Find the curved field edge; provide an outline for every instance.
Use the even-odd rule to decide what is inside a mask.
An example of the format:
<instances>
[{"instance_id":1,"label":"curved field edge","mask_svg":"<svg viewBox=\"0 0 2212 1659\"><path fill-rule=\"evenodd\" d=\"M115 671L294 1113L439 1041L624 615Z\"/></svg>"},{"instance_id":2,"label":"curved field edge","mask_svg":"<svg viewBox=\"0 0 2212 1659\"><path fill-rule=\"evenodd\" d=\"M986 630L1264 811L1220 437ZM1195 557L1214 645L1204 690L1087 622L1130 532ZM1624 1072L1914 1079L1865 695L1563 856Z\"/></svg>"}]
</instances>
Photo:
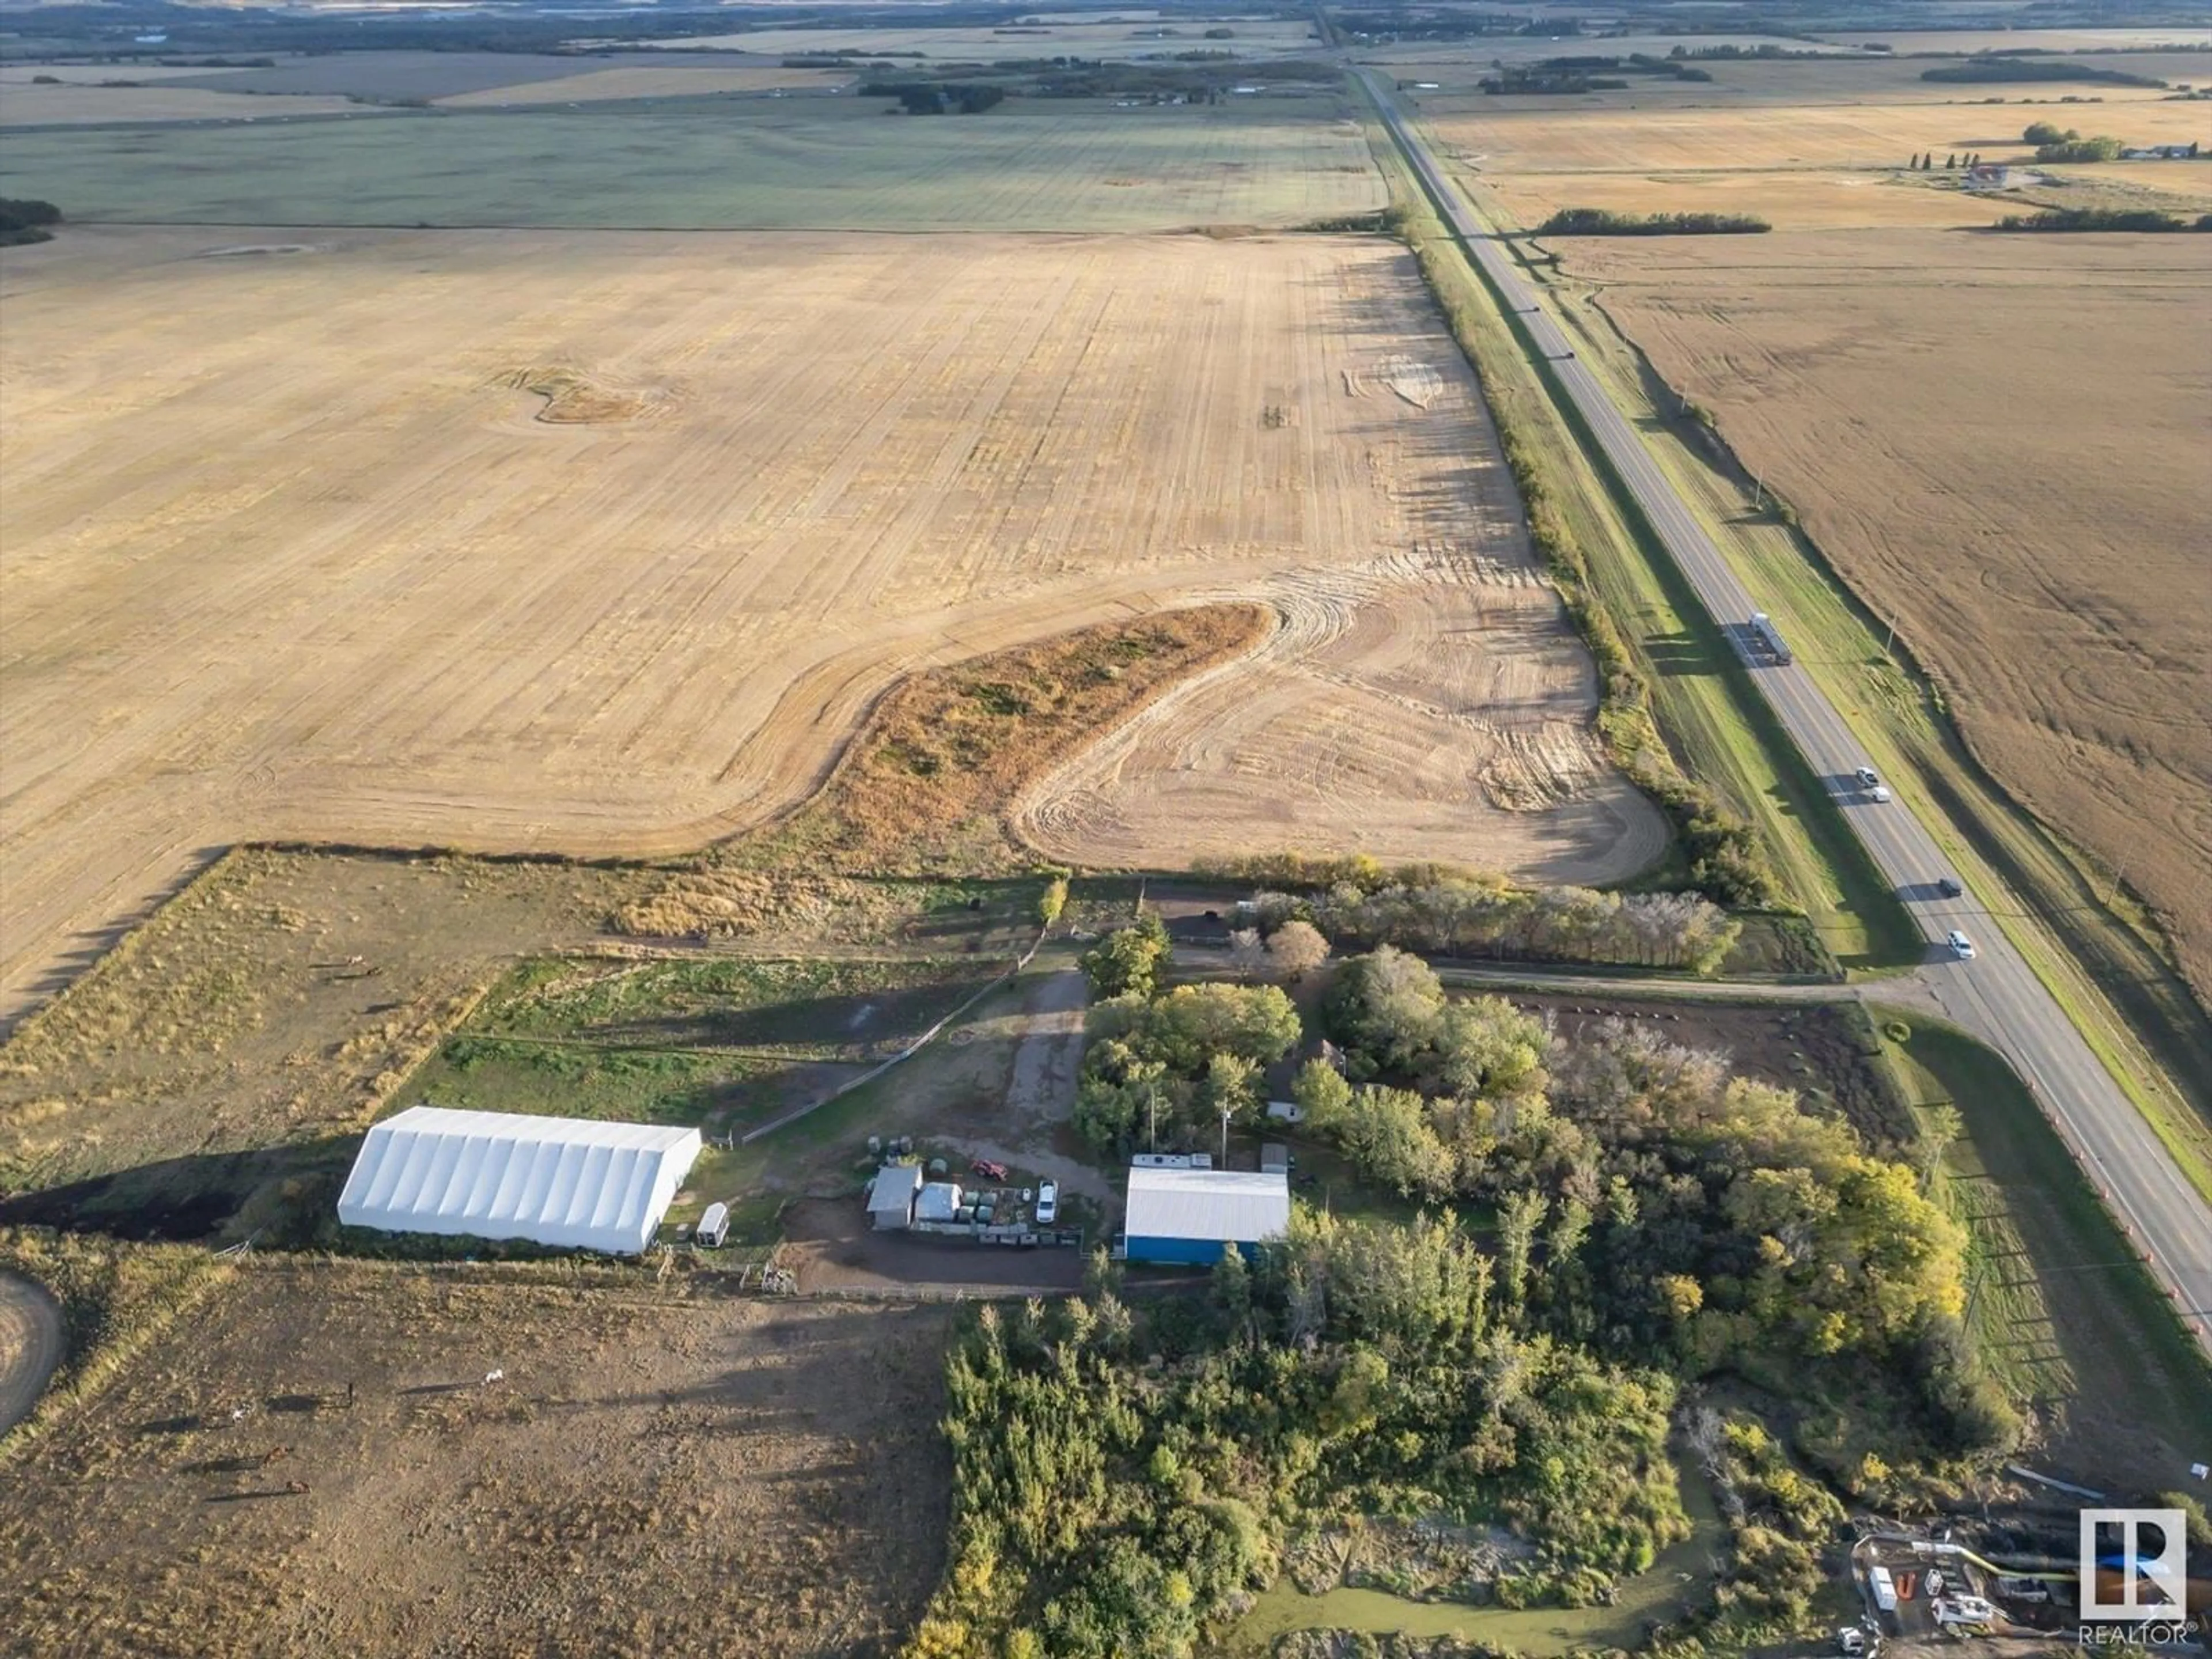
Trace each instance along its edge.
<instances>
[{"instance_id":1,"label":"curved field edge","mask_svg":"<svg viewBox=\"0 0 2212 1659\"><path fill-rule=\"evenodd\" d=\"M58 1369L65 1346L60 1306L41 1284L14 1273L0 1269L0 1437L3 1437L35 1407L53 1372Z\"/></svg>"},{"instance_id":2,"label":"curved field edge","mask_svg":"<svg viewBox=\"0 0 2212 1659\"><path fill-rule=\"evenodd\" d=\"M1188 606L1070 632L906 676L882 691L832 759L815 793L760 831L708 848L706 859L755 866L801 858L838 869L873 873L956 869L970 875L1018 861L1025 848L1013 825L1024 781L1058 767L1197 680L1215 678L1251 655L1278 627L1275 612L1261 605L1229 603Z\"/></svg>"}]
</instances>

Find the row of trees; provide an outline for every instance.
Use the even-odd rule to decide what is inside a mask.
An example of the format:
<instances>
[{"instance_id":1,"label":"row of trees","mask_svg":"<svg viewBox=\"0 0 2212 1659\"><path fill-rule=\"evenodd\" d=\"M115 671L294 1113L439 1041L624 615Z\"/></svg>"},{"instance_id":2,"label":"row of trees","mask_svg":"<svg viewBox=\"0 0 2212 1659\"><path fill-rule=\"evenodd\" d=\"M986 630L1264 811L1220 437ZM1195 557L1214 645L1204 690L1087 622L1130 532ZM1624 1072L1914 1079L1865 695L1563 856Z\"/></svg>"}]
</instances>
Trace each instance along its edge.
<instances>
[{"instance_id":1,"label":"row of trees","mask_svg":"<svg viewBox=\"0 0 2212 1659\"><path fill-rule=\"evenodd\" d=\"M1547 235L1631 236L1765 233L1771 229L1771 222L1755 216L1706 212L1620 213L1592 207L1570 207L1556 211L1536 228L1536 234Z\"/></svg>"},{"instance_id":2,"label":"row of trees","mask_svg":"<svg viewBox=\"0 0 2212 1659\"><path fill-rule=\"evenodd\" d=\"M1741 923L1722 908L1695 893L1617 893L1570 886L1530 889L1476 878L1450 878L1366 892L1346 884L1310 896L1263 890L1251 902L1253 916L1271 945L1280 931L1304 920L1335 939L1373 946L1389 945L1437 955L1688 968L1702 975L1717 969L1741 935Z\"/></svg>"},{"instance_id":3,"label":"row of trees","mask_svg":"<svg viewBox=\"0 0 2212 1659\"><path fill-rule=\"evenodd\" d=\"M1005 88L993 84L918 81L915 82L868 82L859 87L858 96L895 99L908 115L975 114L989 110L1005 100Z\"/></svg>"},{"instance_id":4,"label":"row of trees","mask_svg":"<svg viewBox=\"0 0 2212 1659\"><path fill-rule=\"evenodd\" d=\"M2192 221L2162 210L2081 208L2050 210L2027 216L2008 216L1995 228L2006 232L2119 232L2149 233L2212 232L2212 214L2201 215Z\"/></svg>"},{"instance_id":5,"label":"row of trees","mask_svg":"<svg viewBox=\"0 0 2212 1659\"><path fill-rule=\"evenodd\" d=\"M1272 947L1275 934L1292 921L1308 921L1332 939L1370 945L1388 944L1435 954L1686 967L1703 974L1717 969L1741 935L1741 923L1700 892L1620 894L1570 886L1536 888L1516 885L1493 873L1430 862L1385 866L1368 855L1319 856L1284 853L1200 860L1199 872L1218 878L1251 880L1257 887L1250 914Z\"/></svg>"},{"instance_id":6,"label":"row of trees","mask_svg":"<svg viewBox=\"0 0 2212 1659\"><path fill-rule=\"evenodd\" d=\"M1920 78L1925 82L1961 83L2087 82L2163 88L2166 81L2134 73L2071 63L2022 58L2015 56L1978 56L1965 63L1940 66L1923 70Z\"/></svg>"}]
</instances>

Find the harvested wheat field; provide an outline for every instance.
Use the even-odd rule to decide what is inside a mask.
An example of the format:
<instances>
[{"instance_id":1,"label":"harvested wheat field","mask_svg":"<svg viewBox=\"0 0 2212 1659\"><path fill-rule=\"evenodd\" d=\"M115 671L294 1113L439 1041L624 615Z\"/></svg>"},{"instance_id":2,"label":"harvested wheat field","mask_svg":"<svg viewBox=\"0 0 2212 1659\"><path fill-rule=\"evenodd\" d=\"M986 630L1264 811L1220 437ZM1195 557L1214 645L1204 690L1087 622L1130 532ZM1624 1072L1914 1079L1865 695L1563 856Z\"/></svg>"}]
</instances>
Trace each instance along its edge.
<instances>
[{"instance_id":1,"label":"harvested wheat field","mask_svg":"<svg viewBox=\"0 0 2212 1659\"><path fill-rule=\"evenodd\" d=\"M1717 411L1723 431L1749 465L1779 488L1847 580L1930 665L1976 753L2043 818L2099 854L2163 915L2199 992L2212 990L2212 596L2201 556L2212 496L2203 435L2212 422L2212 330L2205 324L2212 242L2204 237L1891 232L1629 241L1561 240L1568 269L1603 287L1605 306L1673 385Z\"/></svg>"},{"instance_id":2,"label":"harvested wheat field","mask_svg":"<svg viewBox=\"0 0 2212 1659\"><path fill-rule=\"evenodd\" d=\"M1026 836L1053 855L1083 863L1177 867L1194 856L1287 848L1319 854L1359 850L1389 860L1428 858L1446 846L1478 862L1483 848L1508 849L1570 881L1587 881L1656 860L1664 853L1667 829L1650 804L1609 771L1588 718L1597 693L1588 653L1559 628L1559 602L1528 562L1510 503L1492 503L1496 558L1440 544L1342 569L1288 574L1259 588L1285 621L1252 658L1196 678L1043 780L1025 798L1019 820Z\"/></svg>"},{"instance_id":3,"label":"harvested wheat field","mask_svg":"<svg viewBox=\"0 0 2212 1659\"><path fill-rule=\"evenodd\" d=\"M467 1276L406 1267L252 1260L101 1391L56 1419L13 1460L0 1489L0 1622L23 1651L122 1656L390 1655L590 1656L691 1652L796 1656L890 1652L941 1571L951 1468L938 1436L945 1309L743 1303L629 1275L514 1272Z\"/></svg>"},{"instance_id":4,"label":"harvested wheat field","mask_svg":"<svg viewBox=\"0 0 2212 1659\"><path fill-rule=\"evenodd\" d=\"M1917 180L1944 175L1806 169L1741 172L1697 171L1641 175L1624 173L1481 173L1472 178L1486 205L1498 207L1508 222L1532 228L1564 208L1595 208L1622 214L1700 212L1755 216L1784 230L1935 228L1993 225L2006 216L2032 210L2019 194L1984 194Z\"/></svg>"},{"instance_id":5,"label":"harvested wheat field","mask_svg":"<svg viewBox=\"0 0 2212 1659\"><path fill-rule=\"evenodd\" d=\"M7 256L0 588L1 980L13 1005L78 936L131 913L206 848L256 836L600 854L678 850L761 822L809 793L872 699L897 676L1110 617L1267 592L1436 548L1526 568L1498 455L1466 374L1401 249L1364 240L319 232L313 237L169 229L87 231ZM1437 775L1301 779L1272 758L1218 748L1225 769L1269 764L1271 788L1341 800L1334 836L1553 880L1629 874L1655 846L1650 809L1578 757L1528 798L1501 737L1456 724L1466 811L1437 814ZM1522 651L1521 707L1485 719L1588 720L1589 676L1549 594L1507 589L1497 636L1454 635L1471 687ZM1366 749L1462 715L1442 686L1365 700ZM1409 563L1393 614L1464 582ZM1589 798L1612 802L1626 831L1608 848L1589 833Z\"/></svg>"},{"instance_id":6,"label":"harvested wheat field","mask_svg":"<svg viewBox=\"0 0 2212 1659\"><path fill-rule=\"evenodd\" d=\"M664 98L791 90L822 92L848 84L857 78L858 70L825 70L749 65L706 68L631 66L593 70L571 76L470 91L435 100L448 108L476 108L562 102Z\"/></svg>"},{"instance_id":7,"label":"harvested wheat field","mask_svg":"<svg viewBox=\"0 0 2212 1659\"><path fill-rule=\"evenodd\" d=\"M156 82L145 86L86 84L34 85L12 82L0 83L0 127L72 126L115 123L155 123L264 119L283 117L372 113L338 96L252 96Z\"/></svg>"},{"instance_id":8,"label":"harvested wheat field","mask_svg":"<svg viewBox=\"0 0 2212 1659\"><path fill-rule=\"evenodd\" d=\"M2137 91L2132 98L2095 109L1936 105L1919 103L1590 109L1586 111L1517 110L1431 118L1452 154L1482 156L1485 171L1511 173L1589 173L1641 174L1658 171L1859 167L1903 169L1911 154L1932 150L1939 170L1948 154L1981 153L1990 162L2031 160L2033 148L2021 138L2028 123L2043 118L2087 131L2116 133L2131 144L2212 143L2212 105L2169 101Z\"/></svg>"}]
</instances>

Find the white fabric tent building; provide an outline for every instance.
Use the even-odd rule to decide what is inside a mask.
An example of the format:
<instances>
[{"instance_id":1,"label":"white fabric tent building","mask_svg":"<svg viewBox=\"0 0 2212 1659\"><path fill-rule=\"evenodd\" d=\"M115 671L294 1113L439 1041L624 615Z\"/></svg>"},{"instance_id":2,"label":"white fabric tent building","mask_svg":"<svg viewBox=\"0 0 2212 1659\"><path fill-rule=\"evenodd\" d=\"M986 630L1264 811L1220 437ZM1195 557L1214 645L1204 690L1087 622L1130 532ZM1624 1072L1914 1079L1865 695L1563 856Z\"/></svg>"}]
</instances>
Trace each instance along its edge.
<instances>
[{"instance_id":1,"label":"white fabric tent building","mask_svg":"<svg viewBox=\"0 0 2212 1659\"><path fill-rule=\"evenodd\" d=\"M617 1254L641 1254L702 1147L697 1129L451 1109L419 1104L371 1127L337 1203L339 1220L345 1224L393 1231L472 1236L489 1240L514 1239Z\"/></svg>"}]
</instances>

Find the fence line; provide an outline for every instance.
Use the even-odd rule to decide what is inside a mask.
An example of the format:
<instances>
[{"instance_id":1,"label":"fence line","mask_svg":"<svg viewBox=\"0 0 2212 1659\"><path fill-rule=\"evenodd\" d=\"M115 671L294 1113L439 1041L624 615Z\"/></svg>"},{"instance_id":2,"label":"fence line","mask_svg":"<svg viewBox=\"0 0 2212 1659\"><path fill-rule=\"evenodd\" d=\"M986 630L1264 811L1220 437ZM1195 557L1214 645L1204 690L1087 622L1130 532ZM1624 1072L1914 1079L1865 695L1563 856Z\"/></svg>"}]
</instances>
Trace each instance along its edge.
<instances>
[{"instance_id":1,"label":"fence line","mask_svg":"<svg viewBox=\"0 0 2212 1659\"><path fill-rule=\"evenodd\" d=\"M1051 923L1043 925L1035 940L1013 964L933 1024L904 1049L821 1098L742 1134L737 1144L748 1145L814 1112L879 1078L911 1058L937 1037L940 1032L1027 968L1049 933Z\"/></svg>"}]
</instances>

